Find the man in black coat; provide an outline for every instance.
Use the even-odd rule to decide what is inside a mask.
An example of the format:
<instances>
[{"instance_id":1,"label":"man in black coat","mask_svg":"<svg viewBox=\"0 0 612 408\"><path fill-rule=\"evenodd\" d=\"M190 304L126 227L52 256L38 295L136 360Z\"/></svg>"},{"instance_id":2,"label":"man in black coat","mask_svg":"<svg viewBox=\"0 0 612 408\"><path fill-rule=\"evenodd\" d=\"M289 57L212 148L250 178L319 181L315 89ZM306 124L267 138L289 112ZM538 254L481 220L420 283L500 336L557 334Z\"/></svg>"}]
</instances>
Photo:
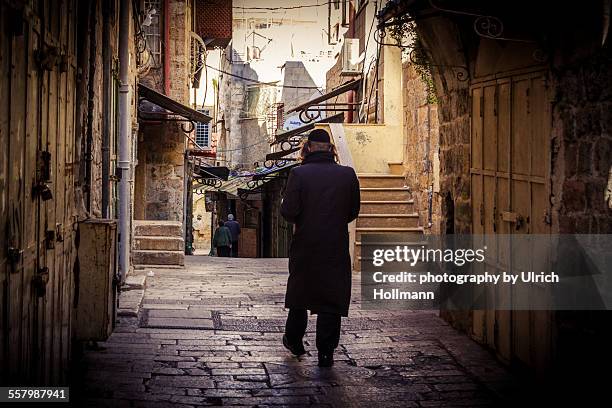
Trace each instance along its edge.
<instances>
[{"instance_id":1,"label":"man in black coat","mask_svg":"<svg viewBox=\"0 0 612 408\"><path fill-rule=\"evenodd\" d=\"M285 307L289 309L283 344L294 354L299 356L305 353L302 340L307 326L307 309L317 316L316 345L318 350L319 366L328 367L333 364L333 353L339 342L341 317L348 315L351 292L351 264L349 246L348 224L358 217L360 206L359 182L353 169L336 163L335 149L327 132L322 129L315 129L310 134L302 150L302 165L293 169L290 173L281 207L281 214L288 221L295 224L289 257L289 276L285 301Z\"/></svg>"}]
</instances>

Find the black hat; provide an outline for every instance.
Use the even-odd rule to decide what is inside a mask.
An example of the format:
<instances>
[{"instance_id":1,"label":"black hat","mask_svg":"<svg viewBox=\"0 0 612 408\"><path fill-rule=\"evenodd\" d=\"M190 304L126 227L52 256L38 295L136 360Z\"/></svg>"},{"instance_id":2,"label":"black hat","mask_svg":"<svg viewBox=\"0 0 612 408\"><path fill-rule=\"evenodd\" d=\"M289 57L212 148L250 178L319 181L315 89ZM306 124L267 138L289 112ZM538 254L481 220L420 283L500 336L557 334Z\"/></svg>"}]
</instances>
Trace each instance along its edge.
<instances>
[{"instance_id":1,"label":"black hat","mask_svg":"<svg viewBox=\"0 0 612 408\"><path fill-rule=\"evenodd\" d=\"M330 143L330 136L328 132L326 130L322 129L315 129L309 133L308 137L308 141L326 143Z\"/></svg>"}]
</instances>

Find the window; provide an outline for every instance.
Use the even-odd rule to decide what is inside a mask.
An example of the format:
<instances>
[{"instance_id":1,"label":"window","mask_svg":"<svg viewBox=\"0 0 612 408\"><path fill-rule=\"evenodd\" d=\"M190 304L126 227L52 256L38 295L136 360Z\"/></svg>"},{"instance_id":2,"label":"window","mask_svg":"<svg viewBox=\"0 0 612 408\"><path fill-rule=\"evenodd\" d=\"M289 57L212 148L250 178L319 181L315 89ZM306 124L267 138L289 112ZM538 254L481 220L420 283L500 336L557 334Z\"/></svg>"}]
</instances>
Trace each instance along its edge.
<instances>
[{"instance_id":1,"label":"window","mask_svg":"<svg viewBox=\"0 0 612 408\"><path fill-rule=\"evenodd\" d=\"M196 133L195 138L196 144L200 147L210 147L210 123L206 123L198 122L196 125ZM199 109L198 111L203 113L209 115L209 109Z\"/></svg>"},{"instance_id":2,"label":"window","mask_svg":"<svg viewBox=\"0 0 612 408\"><path fill-rule=\"evenodd\" d=\"M144 0L144 10L145 15L150 15L150 24L142 26L145 37L147 47L153 59L153 65L157 67L160 63L162 50L161 43L160 14L162 13L162 0Z\"/></svg>"}]
</instances>

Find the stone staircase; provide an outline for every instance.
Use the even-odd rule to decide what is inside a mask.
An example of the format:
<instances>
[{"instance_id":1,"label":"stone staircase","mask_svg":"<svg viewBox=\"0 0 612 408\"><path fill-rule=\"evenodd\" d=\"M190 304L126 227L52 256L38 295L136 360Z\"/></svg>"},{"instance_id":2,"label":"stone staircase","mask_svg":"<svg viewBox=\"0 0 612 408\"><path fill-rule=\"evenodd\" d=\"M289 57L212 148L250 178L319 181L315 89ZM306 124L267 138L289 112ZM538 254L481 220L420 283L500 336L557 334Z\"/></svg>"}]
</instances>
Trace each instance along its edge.
<instances>
[{"instance_id":1,"label":"stone staircase","mask_svg":"<svg viewBox=\"0 0 612 408\"><path fill-rule=\"evenodd\" d=\"M361 262L362 235L367 234L377 235L369 243L384 249L419 241L423 233L423 229L419 225L419 216L414 207L414 202L411 198L409 189L404 184L404 177L400 174L368 174L362 173L357 175L360 181L361 203L361 210L356 224L355 235L354 270L359 271Z\"/></svg>"},{"instance_id":2,"label":"stone staircase","mask_svg":"<svg viewBox=\"0 0 612 408\"><path fill-rule=\"evenodd\" d=\"M184 241L182 231L182 223L178 221L140 221L134 221L134 245L132 259L135 266L143 265L154 266L184 265Z\"/></svg>"}]
</instances>

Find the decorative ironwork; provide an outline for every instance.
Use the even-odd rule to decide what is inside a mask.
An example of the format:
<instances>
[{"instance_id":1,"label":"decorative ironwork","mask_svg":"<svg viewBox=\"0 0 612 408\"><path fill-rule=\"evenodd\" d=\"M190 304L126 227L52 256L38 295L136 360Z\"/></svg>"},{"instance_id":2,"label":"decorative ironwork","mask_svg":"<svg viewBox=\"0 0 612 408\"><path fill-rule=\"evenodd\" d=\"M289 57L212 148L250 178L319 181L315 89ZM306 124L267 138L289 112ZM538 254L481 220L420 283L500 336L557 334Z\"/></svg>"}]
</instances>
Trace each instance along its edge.
<instances>
[{"instance_id":1,"label":"decorative ironwork","mask_svg":"<svg viewBox=\"0 0 612 408\"><path fill-rule=\"evenodd\" d=\"M196 124L192 121L183 121L180 126L181 126L181 130L186 133L190 133L194 131L196 127ZM185 127L186 123L189 126Z\"/></svg>"},{"instance_id":2,"label":"decorative ironwork","mask_svg":"<svg viewBox=\"0 0 612 408\"><path fill-rule=\"evenodd\" d=\"M308 123L313 121L321 117L321 110L319 106L314 106L315 110L313 112L313 106L310 107L301 111L300 110L299 117L303 124L304 123Z\"/></svg>"},{"instance_id":3,"label":"decorative ironwork","mask_svg":"<svg viewBox=\"0 0 612 408\"><path fill-rule=\"evenodd\" d=\"M298 112L299 119L305 124L308 124L322 117L322 112L335 112L354 111L356 107L360 103L348 103L350 102L337 103L325 102L344 93L349 91L358 89L361 83L361 79L349 81L337 87L325 94L317 97L309 101L287 111L286 113Z\"/></svg>"},{"instance_id":4,"label":"decorative ironwork","mask_svg":"<svg viewBox=\"0 0 612 408\"><path fill-rule=\"evenodd\" d=\"M282 152L288 152L300 146L302 140L305 135L304 136L291 138L292 139L285 140L280 143L280 148Z\"/></svg>"},{"instance_id":5,"label":"decorative ironwork","mask_svg":"<svg viewBox=\"0 0 612 408\"><path fill-rule=\"evenodd\" d=\"M194 178L197 182L205 186L216 188L221 188L223 184L222 180L218 178L203 178L198 177Z\"/></svg>"},{"instance_id":6,"label":"decorative ironwork","mask_svg":"<svg viewBox=\"0 0 612 408\"><path fill-rule=\"evenodd\" d=\"M443 8L435 4L433 0L428 0L431 7L439 11L454 14L476 17L473 24L473 27L476 34L484 38L506 41L536 43L536 41L532 40L516 38L503 37L504 29L504 25L502 20L496 16L479 14L480 13L468 12L460 10Z\"/></svg>"},{"instance_id":7,"label":"decorative ironwork","mask_svg":"<svg viewBox=\"0 0 612 408\"><path fill-rule=\"evenodd\" d=\"M359 102L353 103L345 102L331 103L313 104L306 107L299 111L299 119L303 122L301 123L307 124L317 120L318 119L325 119L320 115L324 112L347 112L354 111L359 104Z\"/></svg>"},{"instance_id":8,"label":"decorative ironwork","mask_svg":"<svg viewBox=\"0 0 612 408\"><path fill-rule=\"evenodd\" d=\"M499 39L504 30L503 22L499 18L491 16L481 16L476 18L474 22L474 30L479 36L492 39Z\"/></svg>"},{"instance_id":9,"label":"decorative ironwork","mask_svg":"<svg viewBox=\"0 0 612 408\"><path fill-rule=\"evenodd\" d=\"M258 188L252 190L248 189L248 190L239 189L237 193L238 197L243 201L247 201L249 200L249 196L253 194L261 193L261 190Z\"/></svg>"},{"instance_id":10,"label":"decorative ironwork","mask_svg":"<svg viewBox=\"0 0 612 408\"><path fill-rule=\"evenodd\" d=\"M265 179L259 179L257 180L248 180L246 184L249 190L253 190L258 188L262 186L264 183Z\"/></svg>"},{"instance_id":11,"label":"decorative ironwork","mask_svg":"<svg viewBox=\"0 0 612 408\"><path fill-rule=\"evenodd\" d=\"M280 168L285 167L290 162L294 162L298 160L295 158L284 158L282 159L272 160L268 160L264 161L264 167L267 169L271 169L275 167Z\"/></svg>"}]
</instances>

